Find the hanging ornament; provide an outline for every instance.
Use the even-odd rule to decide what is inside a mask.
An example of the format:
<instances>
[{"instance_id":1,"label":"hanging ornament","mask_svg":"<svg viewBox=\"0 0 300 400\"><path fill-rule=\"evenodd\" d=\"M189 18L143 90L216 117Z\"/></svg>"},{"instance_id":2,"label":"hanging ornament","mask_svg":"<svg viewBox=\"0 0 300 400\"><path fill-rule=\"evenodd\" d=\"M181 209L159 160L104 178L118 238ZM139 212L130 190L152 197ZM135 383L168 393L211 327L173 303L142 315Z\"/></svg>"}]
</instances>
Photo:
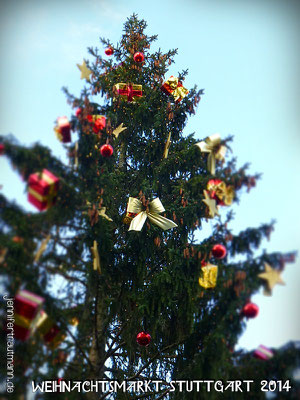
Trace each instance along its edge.
<instances>
[{"instance_id":1,"label":"hanging ornament","mask_svg":"<svg viewBox=\"0 0 300 400\"><path fill-rule=\"evenodd\" d=\"M208 216L206 217L210 218L214 218L215 215L219 215L218 208L214 199L211 199L207 191L205 190L203 191L205 199L201 200L207 205L208 209L207 210Z\"/></svg>"},{"instance_id":2,"label":"hanging ornament","mask_svg":"<svg viewBox=\"0 0 300 400\"><path fill-rule=\"evenodd\" d=\"M245 317L250 318L254 318L258 315L259 311L259 307L256 304L249 302L243 307L242 312L242 313Z\"/></svg>"},{"instance_id":3,"label":"hanging ornament","mask_svg":"<svg viewBox=\"0 0 300 400\"><path fill-rule=\"evenodd\" d=\"M55 322L50 318L46 312L42 310L36 323L36 326L37 330L43 338L44 341L46 345L48 345L51 349L55 349L66 337L66 334L61 331L61 330Z\"/></svg>"},{"instance_id":4,"label":"hanging ornament","mask_svg":"<svg viewBox=\"0 0 300 400\"><path fill-rule=\"evenodd\" d=\"M217 205L223 206L227 206L231 205L235 194L233 186L229 185L227 185L222 181L218 179L212 179L207 182L207 187L210 197L216 200Z\"/></svg>"},{"instance_id":5,"label":"hanging ornament","mask_svg":"<svg viewBox=\"0 0 300 400\"><path fill-rule=\"evenodd\" d=\"M92 72L87 66L85 61L84 59L82 65L78 64L77 65L77 66L81 72L81 76L80 79L87 79L85 80L90 81L90 76L92 73Z\"/></svg>"},{"instance_id":6,"label":"hanging ornament","mask_svg":"<svg viewBox=\"0 0 300 400\"><path fill-rule=\"evenodd\" d=\"M5 146L3 143L0 143L0 155L3 155L4 154Z\"/></svg>"},{"instance_id":7,"label":"hanging ornament","mask_svg":"<svg viewBox=\"0 0 300 400\"><path fill-rule=\"evenodd\" d=\"M48 209L55 204L56 199L58 190L59 182L59 178L58 178L48 170L44 169L42 173L34 173L29 176L28 185L28 201L41 211Z\"/></svg>"},{"instance_id":8,"label":"hanging ornament","mask_svg":"<svg viewBox=\"0 0 300 400\"><path fill-rule=\"evenodd\" d=\"M106 48L105 51L104 51L107 56L111 56L114 52L113 48L110 46Z\"/></svg>"},{"instance_id":9,"label":"hanging ornament","mask_svg":"<svg viewBox=\"0 0 300 400\"><path fill-rule=\"evenodd\" d=\"M171 133L170 131L166 142L165 145L163 156L163 157L165 160L168 156L168 154L171 142Z\"/></svg>"},{"instance_id":10,"label":"hanging ornament","mask_svg":"<svg viewBox=\"0 0 300 400\"><path fill-rule=\"evenodd\" d=\"M160 89L165 93L173 96L175 100L175 103L179 103L189 92L186 88L184 88L182 84L177 77L171 76L161 87Z\"/></svg>"},{"instance_id":11,"label":"hanging ornament","mask_svg":"<svg viewBox=\"0 0 300 400\"><path fill-rule=\"evenodd\" d=\"M167 230L178 226L174 222L160 215L159 214L165 211L165 210L159 198L156 198L149 203L145 210L143 210L143 206L140 200L135 198L129 197L127 208L128 212L137 214L130 223L129 230L141 231L142 228L147 218L148 217L151 222L164 230Z\"/></svg>"},{"instance_id":12,"label":"hanging ornament","mask_svg":"<svg viewBox=\"0 0 300 400\"><path fill-rule=\"evenodd\" d=\"M122 122L118 127L113 130L112 134L117 138L118 138L120 133L128 128L122 125L124 124Z\"/></svg>"},{"instance_id":13,"label":"hanging ornament","mask_svg":"<svg viewBox=\"0 0 300 400\"><path fill-rule=\"evenodd\" d=\"M263 345L260 345L253 353L253 355L254 357L265 361L272 358L274 355L272 351L270 349Z\"/></svg>"},{"instance_id":14,"label":"hanging ornament","mask_svg":"<svg viewBox=\"0 0 300 400\"><path fill-rule=\"evenodd\" d=\"M143 331L142 331L138 333L136 339L137 343L142 346L148 346L150 344L151 338L150 334Z\"/></svg>"},{"instance_id":15,"label":"hanging ornament","mask_svg":"<svg viewBox=\"0 0 300 400\"><path fill-rule=\"evenodd\" d=\"M36 321L39 316L42 307L44 302L44 298L26 290L19 290L15 297L14 302L14 334L16 338L22 341L26 341L30 337L34 331L36 325Z\"/></svg>"},{"instance_id":16,"label":"hanging ornament","mask_svg":"<svg viewBox=\"0 0 300 400\"><path fill-rule=\"evenodd\" d=\"M60 141L63 143L67 143L71 142L71 127L70 122L69 122L67 117L65 116L61 117L58 117L57 120L57 124L54 128L55 133L59 141Z\"/></svg>"},{"instance_id":17,"label":"hanging ornament","mask_svg":"<svg viewBox=\"0 0 300 400\"><path fill-rule=\"evenodd\" d=\"M98 249L97 241L95 240L94 239L93 246L92 248L91 248L93 256L93 268L96 272L98 269L99 274L101 274L101 270L100 259Z\"/></svg>"},{"instance_id":18,"label":"hanging ornament","mask_svg":"<svg viewBox=\"0 0 300 400\"><path fill-rule=\"evenodd\" d=\"M201 152L205 152L210 154L208 154L207 164L207 168L212 175L215 175L215 168L216 160L223 161L227 150L226 146L220 144L221 140L220 135L216 133L206 138L205 140L195 144L195 145L199 147Z\"/></svg>"},{"instance_id":19,"label":"hanging ornament","mask_svg":"<svg viewBox=\"0 0 300 400\"><path fill-rule=\"evenodd\" d=\"M87 115L86 119L93 125L93 129L94 133L99 133L99 131L104 129L106 125L106 117L102 115Z\"/></svg>"},{"instance_id":20,"label":"hanging ornament","mask_svg":"<svg viewBox=\"0 0 300 400\"><path fill-rule=\"evenodd\" d=\"M124 83L118 83L113 86L113 90L115 94L121 96L119 97L126 100L129 102L133 102L143 96L142 87L143 86L138 84ZM116 100L116 98L113 99Z\"/></svg>"},{"instance_id":21,"label":"hanging ornament","mask_svg":"<svg viewBox=\"0 0 300 400\"><path fill-rule=\"evenodd\" d=\"M225 246L221 244L215 244L212 249L212 253L213 257L218 258L216 259L221 259L225 258L227 251Z\"/></svg>"},{"instance_id":22,"label":"hanging ornament","mask_svg":"<svg viewBox=\"0 0 300 400\"><path fill-rule=\"evenodd\" d=\"M51 238L51 237L50 233L42 242L38 250L35 255L34 260L34 261L36 264L39 260L42 254L43 254L47 247L47 245Z\"/></svg>"},{"instance_id":23,"label":"hanging ornament","mask_svg":"<svg viewBox=\"0 0 300 400\"><path fill-rule=\"evenodd\" d=\"M1 248L0 251L0 265L4 263L6 255L8 251L8 249L6 248Z\"/></svg>"},{"instance_id":24,"label":"hanging ornament","mask_svg":"<svg viewBox=\"0 0 300 400\"><path fill-rule=\"evenodd\" d=\"M78 118L81 113L82 113L82 109L79 107L78 107L75 112L76 117Z\"/></svg>"},{"instance_id":25,"label":"hanging ornament","mask_svg":"<svg viewBox=\"0 0 300 400\"><path fill-rule=\"evenodd\" d=\"M133 57L135 62L136 62L140 63L144 61L144 54L141 52L136 52Z\"/></svg>"},{"instance_id":26,"label":"hanging ornament","mask_svg":"<svg viewBox=\"0 0 300 400\"><path fill-rule=\"evenodd\" d=\"M200 286L204 287L206 289L215 288L217 282L218 266L211 264L207 263L205 266L201 267L201 276L200 276L198 281Z\"/></svg>"},{"instance_id":27,"label":"hanging ornament","mask_svg":"<svg viewBox=\"0 0 300 400\"><path fill-rule=\"evenodd\" d=\"M106 158L111 157L113 153L113 147L109 144L105 144L101 146L100 151L101 155Z\"/></svg>"},{"instance_id":28,"label":"hanging ornament","mask_svg":"<svg viewBox=\"0 0 300 400\"><path fill-rule=\"evenodd\" d=\"M269 296L272 294L272 290L276 284L278 284L285 285L285 284L281 277L280 272L280 271L273 269L269 264L265 262L264 264L265 268L265 272L258 274L258 277L264 280L265 280L266 286L264 293L264 295Z\"/></svg>"}]
</instances>

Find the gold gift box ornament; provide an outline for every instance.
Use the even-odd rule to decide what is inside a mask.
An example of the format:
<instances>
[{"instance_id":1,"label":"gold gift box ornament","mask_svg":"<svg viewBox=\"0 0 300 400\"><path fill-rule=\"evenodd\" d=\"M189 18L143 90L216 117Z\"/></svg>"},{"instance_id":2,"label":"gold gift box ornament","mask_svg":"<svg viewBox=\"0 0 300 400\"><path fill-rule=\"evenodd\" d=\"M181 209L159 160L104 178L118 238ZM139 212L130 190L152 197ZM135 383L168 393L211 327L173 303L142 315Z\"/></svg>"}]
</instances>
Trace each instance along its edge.
<instances>
[{"instance_id":1,"label":"gold gift box ornament","mask_svg":"<svg viewBox=\"0 0 300 400\"><path fill-rule=\"evenodd\" d=\"M177 77L171 76L161 87L160 89L165 93L174 97L175 103L179 103L189 92L186 88L184 88L182 84Z\"/></svg>"},{"instance_id":2,"label":"gold gift box ornament","mask_svg":"<svg viewBox=\"0 0 300 400\"><path fill-rule=\"evenodd\" d=\"M128 102L133 102L143 96L142 87L142 85L129 83L118 83L113 86L113 90L115 94L124 99Z\"/></svg>"}]
</instances>

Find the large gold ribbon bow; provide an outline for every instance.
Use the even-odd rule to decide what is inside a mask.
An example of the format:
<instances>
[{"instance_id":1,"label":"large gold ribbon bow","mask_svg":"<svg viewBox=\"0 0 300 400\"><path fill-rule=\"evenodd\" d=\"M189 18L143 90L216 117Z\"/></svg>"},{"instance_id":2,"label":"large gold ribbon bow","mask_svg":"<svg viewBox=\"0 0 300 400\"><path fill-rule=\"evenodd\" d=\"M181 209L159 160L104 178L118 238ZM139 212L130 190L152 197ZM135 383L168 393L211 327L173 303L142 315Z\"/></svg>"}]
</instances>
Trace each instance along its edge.
<instances>
[{"instance_id":1,"label":"large gold ribbon bow","mask_svg":"<svg viewBox=\"0 0 300 400\"><path fill-rule=\"evenodd\" d=\"M174 222L160 215L159 214L165 211L165 210L159 198L156 198L150 202L146 210L143 210L143 206L140 200L135 198L129 197L127 209L128 212L137 214L130 223L129 230L140 231L142 228L147 218L154 224L158 226L164 230L167 230L178 226Z\"/></svg>"},{"instance_id":2,"label":"large gold ribbon bow","mask_svg":"<svg viewBox=\"0 0 300 400\"><path fill-rule=\"evenodd\" d=\"M201 152L204 152L209 153L208 156L207 163L207 167L211 174L214 175L215 173L215 169L216 159L221 161L224 160L225 155L227 150L226 146L220 144L221 140L220 135L216 133L208 137L203 141L196 143L196 145L200 148Z\"/></svg>"}]
</instances>

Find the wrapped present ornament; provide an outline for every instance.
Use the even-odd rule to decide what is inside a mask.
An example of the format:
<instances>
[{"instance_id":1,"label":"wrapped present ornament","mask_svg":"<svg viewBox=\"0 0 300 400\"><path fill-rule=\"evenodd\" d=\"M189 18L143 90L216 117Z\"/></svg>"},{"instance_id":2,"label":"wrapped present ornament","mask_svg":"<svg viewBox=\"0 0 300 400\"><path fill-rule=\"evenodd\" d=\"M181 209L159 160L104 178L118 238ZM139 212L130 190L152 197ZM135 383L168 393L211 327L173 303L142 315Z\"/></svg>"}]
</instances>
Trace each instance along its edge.
<instances>
[{"instance_id":1,"label":"wrapped present ornament","mask_svg":"<svg viewBox=\"0 0 300 400\"><path fill-rule=\"evenodd\" d=\"M143 210L143 206L140 200L135 198L129 197L127 208L127 212L137 214L132 220L129 227L129 230L141 231L142 228L147 218L154 224L158 226L164 230L167 230L178 226L174 222L160 215L159 214L165 211L165 210L159 198L156 198L149 203L145 210Z\"/></svg>"},{"instance_id":2,"label":"wrapped present ornament","mask_svg":"<svg viewBox=\"0 0 300 400\"><path fill-rule=\"evenodd\" d=\"M254 357L262 360L266 360L271 359L274 355L272 351L268 348L266 346L260 345L253 353L253 355Z\"/></svg>"},{"instance_id":3,"label":"wrapped present ornament","mask_svg":"<svg viewBox=\"0 0 300 400\"><path fill-rule=\"evenodd\" d=\"M36 324L37 331L39 332L48 346L53 349L57 347L65 338L66 336L50 317L48 316L46 312L42 311L38 320Z\"/></svg>"},{"instance_id":4,"label":"wrapped present ornament","mask_svg":"<svg viewBox=\"0 0 300 400\"><path fill-rule=\"evenodd\" d=\"M69 122L67 117L65 116L61 117L58 117L57 120L57 124L54 128L54 130L59 141L60 141L63 143L67 143L71 142L71 127L70 122Z\"/></svg>"},{"instance_id":5,"label":"wrapped present ornament","mask_svg":"<svg viewBox=\"0 0 300 400\"><path fill-rule=\"evenodd\" d=\"M123 219L123 223L130 225L131 222L134 217L137 216L137 213L129 212L128 210L128 206L127 206L125 215Z\"/></svg>"},{"instance_id":6,"label":"wrapped present ornament","mask_svg":"<svg viewBox=\"0 0 300 400\"><path fill-rule=\"evenodd\" d=\"M89 122L93 124L93 129L94 133L98 133L99 131L104 129L106 125L106 117L102 115L87 115L87 117L86 117Z\"/></svg>"},{"instance_id":7,"label":"wrapped present ornament","mask_svg":"<svg viewBox=\"0 0 300 400\"><path fill-rule=\"evenodd\" d=\"M14 314L14 334L15 338L22 341L26 341L31 335L32 334L34 329L34 325L33 321L18 314Z\"/></svg>"},{"instance_id":8,"label":"wrapped present ornament","mask_svg":"<svg viewBox=\"0 0 300 400\"><path fill-rule=\"evenodd\" d=\"M227 150L226 146L220 144L221 140L220 135L216 133L208 137L203 141L196 143L195 145L199 147L201 152L205 152L208 153L207 166L208 171L213 175L215 175L215 172L216 160L223 161Z\"/></svg>"},{"instance_id":9,"label":"wrapped present ornament","mask_svg":"<svg viewBox=\"0 0 300 400\"><path fill-rule=\"evenodd\" d=\"M58 178L48 170L44 169L42 174L38 173L30 174L28 182L28 201L41 211L43 211L49 208L54 204L56 200L59 183L59 178Z\"/></svg>"},{"instance_id":10,"label":"wrapped present ornament","mask_svg":"<svg viewBox=\"0 0 300 400\"><path fill-rule=\"evenodd\" d=\"M25 318L30 321L33 321L40 311L42 307L45 299L33 293L26 290L21 290L15 295L14 308L15 314Z\"/></svg>"},{"instance_id":11,"label":"wrapped present ornament","mask_svg":"<svg viewBox=\"0 0 300 400\"><path fill-rule=\"evenodd\" d=\"M209 194L211 198L215 200L217 205L223 206L227 206L231 205L235 194L234 189L232 186L228 185L228 186L222 181L218 179L212 179L208 181L207 185L207 189Z\"/></svg>"},{"instance_id":12,"label":"wrapped present ornament","mask_svg":"<svg viewBox=\"0 0 300 400\"><path fill-rule=\"evenodd\" d=\"M120 97L128 101L129 102L133 102L133 101L138 99L143 96L142 87L143 86L138 84L124 83L118 83L113 86L113 89L116 94Z\"/></svg>"},{"instance_id":13,"label":"wrapped present ornament","mask_svg":"<svg viewBox=\"0 0 300 400\"><path fill-rule=\"evenodd\" d=\"M201 268L202 274L199 278L199 285L205 288L206 289L215 288L217 282L218 266L211 264L208 263Z\"/></svg>"},{"instance_id":14,"label":"wrapped present ornament","mask_svg":"<svg viewBox=\"0 0 300 400\"><path fill-rule=\"evenodd\" d=\"M182 84L177 77L172 76L161 86L161 90L165 93L173 96L175 100L175 104L181 101L189 92L186 88L184 88Z\"/></svg>"}]
</instances>

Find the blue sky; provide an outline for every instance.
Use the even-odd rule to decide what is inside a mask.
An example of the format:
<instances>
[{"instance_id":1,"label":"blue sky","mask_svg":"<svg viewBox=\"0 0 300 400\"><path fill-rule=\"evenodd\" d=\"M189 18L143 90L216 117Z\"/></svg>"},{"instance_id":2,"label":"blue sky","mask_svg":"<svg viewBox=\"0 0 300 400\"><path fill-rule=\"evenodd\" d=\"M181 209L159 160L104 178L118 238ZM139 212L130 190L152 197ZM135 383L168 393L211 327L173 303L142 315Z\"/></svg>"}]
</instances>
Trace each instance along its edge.
<instances>
[{"instance_id":1,"label":"blue sky","mask_svg":"<svg viewBox=\"0 0 300 400\"><path fill-rule=\"evenodd\" d=\"M249 194L242 195L240 204L233 206L236 216L232 225L234 232L275 219L277 223L270 242L264 242L262 247L270 251L282 251L299 250L300 217L297 205L300 194L298 182L300 169L299 154L300 147L299 94L299 60L297 42L299 30L297 1L266 1L210 0L163 1L153 0L149 3L133 0L125 2L116 0L54 1L41 2L32 0L12 1L0 4L0 48L1 52L0 97L0 134L12 133L23 143L28 145L37 141L50 147L55 155L65 159L65 152L52 131L56 116L72 114L60 87L67 86L74 95L79 95L83 82L76 64L88 57L87 46L97 46L102 51L98 38L103 35L115 43L119 40L126 18L135 12L148 22L147 33L159 35L155 48L160 47L164 51L178 47L177 63L170 68L170 75L189 67L189 75L184 82L187 88L196 84L205 90L196 115L190 119L185 133L195 132L199 140L217 131L224 137L231 134L235 137L232 147L240 165L251 161L251 172L263 172L263 177ZM276 286L272 297L268 298L258 294L251 299L260 306L260 315L249 323L239 345L251 350L261 344L277 347L291 340L300 340L298 315L300 276L300 264L298 258L296 264L288 264L282 275L287 286ZM0 164L2 191L10 198L15 199L27 209L35 210L27 203L24 184L5 159L1 156Z\"/></svg>"}]
</instances>

